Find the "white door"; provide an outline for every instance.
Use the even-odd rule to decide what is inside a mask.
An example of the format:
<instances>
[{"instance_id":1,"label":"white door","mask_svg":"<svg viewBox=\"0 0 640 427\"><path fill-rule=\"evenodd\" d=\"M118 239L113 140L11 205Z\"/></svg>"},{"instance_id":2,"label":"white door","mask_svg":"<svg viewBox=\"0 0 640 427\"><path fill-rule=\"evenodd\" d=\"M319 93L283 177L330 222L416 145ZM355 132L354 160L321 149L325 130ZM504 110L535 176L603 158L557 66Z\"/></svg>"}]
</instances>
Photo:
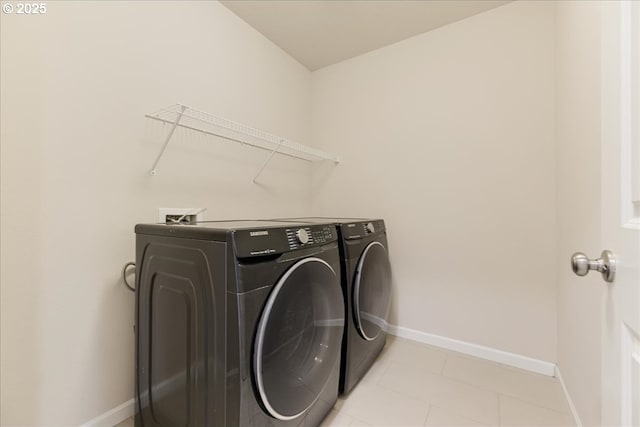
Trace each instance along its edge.
<instances>
[{"instance_id":1,"label":"white door","mask_svg":"<svg viewBox=\"0 0 640 427\"><path fill-rule=\"evenodd\" d=\"M602 399L603 426L640 426L640 1L602 2L602 162L602 248L611 250L617 258L615 281L607 285L603 310Z\"/></svg>"}]
</instances>

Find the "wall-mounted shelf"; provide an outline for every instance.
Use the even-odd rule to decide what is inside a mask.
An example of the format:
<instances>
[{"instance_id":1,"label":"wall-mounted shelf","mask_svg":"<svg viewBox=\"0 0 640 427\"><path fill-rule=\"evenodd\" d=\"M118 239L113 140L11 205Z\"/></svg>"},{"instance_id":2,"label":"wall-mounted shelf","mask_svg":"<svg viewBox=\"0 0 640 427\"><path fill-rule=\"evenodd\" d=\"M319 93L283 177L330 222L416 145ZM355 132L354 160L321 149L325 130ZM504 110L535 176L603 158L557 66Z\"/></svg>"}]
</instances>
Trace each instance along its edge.
<instances>
[{"instance_id":1,"label":"wall-mounted shelf","mask_svg":"<svg viewBox=\"0 0 640 427\"><path fill-rule=\"evenodd\" d=\"M176 128L180 127L223 138L232 141L265 150L271 153L253 179L255 181L276 153L308 161L329 160L335 163L339 163L338 156L320 150L297 143L257 129L208 113L197 110L181 104L175 104L145 116L148 118L172 125L171 126L160 152L152 166L151 175L156 175L156 168L170 141Z\"/></svg>"}]
</instances>

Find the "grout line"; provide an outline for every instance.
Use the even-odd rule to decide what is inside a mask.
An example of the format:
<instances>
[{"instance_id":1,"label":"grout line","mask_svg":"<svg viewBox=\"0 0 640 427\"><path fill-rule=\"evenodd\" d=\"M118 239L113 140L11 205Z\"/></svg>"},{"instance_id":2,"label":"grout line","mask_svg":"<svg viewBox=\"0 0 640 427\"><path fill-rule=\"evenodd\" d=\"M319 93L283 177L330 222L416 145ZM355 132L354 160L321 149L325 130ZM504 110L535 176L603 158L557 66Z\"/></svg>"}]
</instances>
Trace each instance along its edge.
<instances>
[{"instance_id":1,"label":"grout line","mask_svg":"<svg viewBox=\"0 0 640 427\"><path fill-rule=\"evenodd\" d=\"M351 426L356 422L363 424L369 425L371 424L359 418L348 415L351 420L349 424L349 426Z\"/></svg>"},{"instance_id":2,"label":"grout line","mask_svg":"<svg viewBox=\"0 0 640 427\"><path fill-rule=\"evenodd\" d=\"M482 426L485 427L497 427L492 423L487 424L485 421L481 421L477 419L469 417L468 414L460 415L454 411L456 410L446 408L439 405L430 404L430 413L433 408L437 408L441 410L454 415L455 416Z\"/></svg>"},{"instance_id":3,"label":"grout line","mask_svg":"<svg viewBox=\"0 0 640 427\"><path fill-rule=\"evenodd\" d=\"M521 396L498 390L489 386L471 382L465 378L463 379L453 377L445 374L444 369L451 356L455 356L468 359L500 369L504 371L509 375L516 373L520 375L532 376L533 375L538 376L543 380L556 381L554 377L548 377L545 375L534 373L519 368L515 368L508 365L504 365L500 363L463 353L455 352L455 355L450 354L452 350L442 350L446 355L446 360L441 373L431 372L431 374L436 375L453 382L471 387L485 392L489 392L496 395L498 400L498 409L500 409L500 396L509 397L532 406L565 415L572 415L540 403L525 399ZM402 363L392 359L389 360L393 363L397 363L402 365ZM467 417L465 417L477 422L482 422L479 420ZM431 347L431 345L418 342L420 344ZM583 427L579 423L576 427ZM386 369L389 369L390 364ZM433 406L432 402L429 403Z\"/></svg>"},{"instance_id":4,"label":"grout line","mask_svg":"<svg viewBox=\"0 0 640 427\"><path fill-rule=\"evenodd\" d=\"M405 401L409 399L417 403L430 407L431 403L423 399L417 397L411 394L404 391L398 391L392 388L380 385L362 384L359 382L349 395L348 398L355 391L357 387L363 386L370 389L371 391L378 392L383 391L389 394L401 399ZM369 425L370 423L361 419L353 413L345 410L342 406L338 412L344 411L342 412L353 419ZM374 426L377 424L373 424Z\"/></svg>"},{"instance_id":5,"label":"grout line","mask_svg":"<svg viewBox=\"0 0 640 427\"><path fill-rule=\"evenodd\" d=\"M427 424L428 418L429 420L429 414L430 416L431 412L433 405L429 404L428 404L427 414L426 415L423 424L423 426L426 426Z\"/></svg>"},{"instance_id":6,"label":"grout line","mask_svg":"<svg viewBox=\"0 0 640 427\"><path fill-rule=\"evenodd\" d=\"M501 393L498 395L501 396L518 401L518 402L523 403L530 406L547 411L552 412L558 415L563 418L566 418L567 416L571 416L571 414L546 407L535 404L532 404L532 403L517 397ZM570 427L568 426L562 426L565 427Z\"/></svg>"},{"instance_id":7,"label":"grout line","mask_svg":"<svg viewBox=\"0 0 640 427\"><path fill-rule=\"evenodd\" d=\"M444 374L445 370L445 369L449 361L450 355L446 352L444 352L445 356L445 358L444 362L440 371L440 375L444 377L448 377Z\"/></svg>"},{"instance_id":8,"label":"grout line","mask_svg":"<svg viewBox=\"0 0 640 427\"><path fill-rule=\"evenodd\" d=\"M474 383L467 381L469 380L456 378L443 374L442 376L447 379L454 381L485 391L494 393L498 395L498 401L500 396L503 396L515 399L528 404L539 408L544 409L563 414L567 414L563 412L536 402L533 402L522 397L508 392L497 390L488 386Z\"/></svg>"},{"instance_id":9,"label":"grout line","mask_svg":"<svg viewBox=\"0 0 640 427\"><path fill-rule=\"evenodd\" d=\"M386 374L390 366L393 361L392 359L387 359L389 360L384 362L386 362L377 379L376 384L377 385L379 384Z\"/></svg>"},{"instance_id":10,"label":"grout line","mask_svg":"<svg viewBox=\"0 0 640 427\"><path fill-rule=\"evenodd\" d=\"M493 390L480 387L474 384L439 374L435 372L428 372L429 375L438 376L446 380L468 387L472 388L476 390L494 395L499 402L499 392ZM396 390L380 384L379 387L395 393L427 404L431 407L439 407L429 400L421 398L403 390ZM485 421L466 414L466 415L462 417L480 424L485 425ZM453 412L456 410L440 407L444 410L449 412ZM402 366L404 363L397 361L393 361L391 362Z\"/></svg>"},{"instance_id":11,"label":"grout line","mask_svg":"<svg viewBox=\"0 0 640 427\"><path fill-rule=\"evenodd\" d=\"M562 387L566 401L569 407L571 415L573 418L574 422L577 427L582 427L582 423L578 413L575 407L572 399L569 393L563 378L561 374L559 366L556 366L556 375Z\"/></svg>"}]
</instances>

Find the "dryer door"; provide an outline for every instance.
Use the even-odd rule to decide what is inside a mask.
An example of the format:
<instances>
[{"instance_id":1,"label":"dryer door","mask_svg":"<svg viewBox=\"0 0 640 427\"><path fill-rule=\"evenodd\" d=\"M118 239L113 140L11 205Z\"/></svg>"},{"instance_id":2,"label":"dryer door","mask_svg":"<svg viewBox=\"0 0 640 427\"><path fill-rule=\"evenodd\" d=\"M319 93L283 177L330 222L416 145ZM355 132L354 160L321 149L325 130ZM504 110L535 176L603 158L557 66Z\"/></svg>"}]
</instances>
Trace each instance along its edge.
<instances>
[{"instance_id":1,"label":"dryer door","mask_svg":"<svg viewBox=\"0 0 640 427\"><path fill-rule=\"evenodd\" d=\"M353 290L353 305L356 328L362 337L368 341L373 341L382 331L386 332L391 298L391 269L387 251L383 244L376 241L367 245L358 262Z\"/></svg>"},{"instance_id":2,"label":"dryer door","mask_svg":"<svg viewBox=\"0 0 640 427\"><path fill-rule=\"evenodd\" d=\"M338 274L328 263L318 258L310 257L298 261L282 276L271 292L260 319L254 345L254 377L262 404L271 416L283 420L293 419L303 414L317 400L339 361L344 324L344 304Z\"/></svg>"}]
</instances>

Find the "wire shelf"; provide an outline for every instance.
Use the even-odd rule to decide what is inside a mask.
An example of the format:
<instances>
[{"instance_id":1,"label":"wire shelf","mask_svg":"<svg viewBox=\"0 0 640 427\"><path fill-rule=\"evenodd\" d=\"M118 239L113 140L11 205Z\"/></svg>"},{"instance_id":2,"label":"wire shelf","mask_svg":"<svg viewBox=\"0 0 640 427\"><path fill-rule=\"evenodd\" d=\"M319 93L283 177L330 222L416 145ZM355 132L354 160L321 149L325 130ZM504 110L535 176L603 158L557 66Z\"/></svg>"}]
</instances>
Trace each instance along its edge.
<instances>
[{"instance_id":1,"label":"wire shelf","mask_svg":"<svg viewBox=\"0 0 640 427\"><path fill-rule=\"evenodd\" d=\"M254 179L255 180L266 166L272 157L276 153L308 161L329 160L335 163L339 162L337 156L272 134L258 129L180 104L176 104L160 109L145 117L172 125L164 144L151 170L151 174L155 175L157 165L161 158L174 132L176 127L184 128L219 137L242 144L248 145L272 152Z\"/></svg>"}]
</instances>

